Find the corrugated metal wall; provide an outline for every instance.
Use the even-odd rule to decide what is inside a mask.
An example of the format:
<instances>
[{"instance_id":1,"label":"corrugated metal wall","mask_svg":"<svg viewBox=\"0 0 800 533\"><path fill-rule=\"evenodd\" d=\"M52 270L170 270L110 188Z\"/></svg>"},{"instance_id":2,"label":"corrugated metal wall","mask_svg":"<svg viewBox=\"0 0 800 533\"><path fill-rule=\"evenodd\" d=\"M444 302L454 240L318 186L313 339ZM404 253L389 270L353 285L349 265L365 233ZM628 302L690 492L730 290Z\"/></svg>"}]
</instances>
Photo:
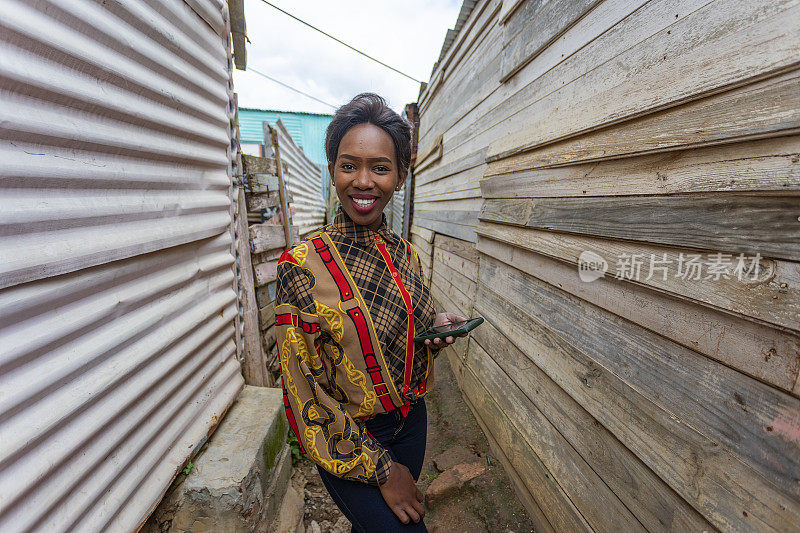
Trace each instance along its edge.
<instances>
[{"instance_id":1,"label":"corrugated metal wall","mask_svg":"<svg viewBox=\"0 0 800 533\"><path fill-rule=\"evenodd\" d=\"M286 188L293 199L289 205L295 209L292 219L292 224L298 227L299 235L304 235L323 226L326 221L326 199L323 195L323 188L322 171L319 165L313 163L295 143L282 121L278 119L277 123L272 124L278 135L279 148L281 160L288 167L284 173L284 180ZM265 151L268 156L273 156L272 146L268 146Z\"/></svg>"},{"instance_id":2,"label":"corrugated metal wall","mask_svg":"<svg viewBox=\"0 0 800 533\"><path fill-rule=\"evenodd\" d=\"M326 165L327 161L324 148L326 129L332 119L332 115L328 115L298 112L265 110L240 107L239 112L241 143L256 143L263 144L263 137L262 122L274 124L280 119L296 144L300 147L308 158L315 163L321 165Z\"/></svg>"},{"instance_id":3,"label":"corrugated metal wall","mask_svg":"<svg viewBox=\"0 0 800 533\"><path fill-rule=\"evenodd\" d=\"M230 65L225 8L221 1L46 2L3 1L0 29L0 261L0 531L42 530L132 531L145 519L187 457L205 438L235 396L242 383L234 338L235 293L231 249Z\"/></svg>"},{"instance_id":4,"label":"corrugated metal wall","mask_svg":"<svg viewBox=\"0 0 800 533\"><path fill-rule=\"evenodd\" d=\"M404 184L399 191L395 191L387 209L385 211L388 220L387 221L388 226L397 234L403 236L404 208L406 200L406 185Z\"/></svg>"}]
</instances>

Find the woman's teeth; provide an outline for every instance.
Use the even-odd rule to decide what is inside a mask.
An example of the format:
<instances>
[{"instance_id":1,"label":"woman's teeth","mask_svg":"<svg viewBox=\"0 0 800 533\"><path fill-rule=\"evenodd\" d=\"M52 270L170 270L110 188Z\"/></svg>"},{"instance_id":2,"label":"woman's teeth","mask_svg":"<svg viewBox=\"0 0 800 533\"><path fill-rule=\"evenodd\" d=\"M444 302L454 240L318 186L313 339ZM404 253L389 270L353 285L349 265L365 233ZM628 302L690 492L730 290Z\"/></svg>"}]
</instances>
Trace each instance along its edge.
<instances>
[{"instance_id":1,"label":"woman's teeth","mask_svg":"<svg viewBox=\"0 0 800 533\"><path fill-rule=\"evenodd\" d=\"M376 198L368 199L361 199L353 198L353 200L356 204L357 205L362 208L365 208L371 205L375 202Z\"/></svg>"}]
</instances>

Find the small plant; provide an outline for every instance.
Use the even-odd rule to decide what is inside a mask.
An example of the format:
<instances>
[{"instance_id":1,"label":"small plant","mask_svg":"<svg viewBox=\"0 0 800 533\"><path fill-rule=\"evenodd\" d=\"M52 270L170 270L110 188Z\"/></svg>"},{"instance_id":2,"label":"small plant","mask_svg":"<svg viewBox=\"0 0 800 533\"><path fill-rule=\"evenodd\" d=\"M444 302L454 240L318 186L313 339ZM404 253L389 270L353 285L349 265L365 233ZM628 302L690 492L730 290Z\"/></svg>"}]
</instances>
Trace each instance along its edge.
<instances>
[{"instance_id":1,"label":"small plant","mask_svg":"<svg viewBox=\"0 0 800 533\"><path fill-rule=\"evenodd\" d=\"M423 473L422 473L420 477L420 481L426 482L430 482L437 478L439 476L439 472L437 471L431 471Z\"/></svg>"},{"instance_id":2,"label":"small plant","mask_svg":"<svg viewBox=\"0 0 800 533\"><path fill-rule=\"evenodd\" d=\"M287 438L287 442L290 447L292 458L292 464L295 465L301 460L301 456L300 445L298 440L293 432L289 430Z\"/></svg>"},{"instance_id":3,"label":"small plant","mask_svg":"<svg viewBox=\"0 0 800 533\"><path fill-rule=\"evenodd\" d=\"M190 460L182 471L183 474L185 475L189 475L193 469L194 467L193 463Z\"/></svg>"}]
</instances>

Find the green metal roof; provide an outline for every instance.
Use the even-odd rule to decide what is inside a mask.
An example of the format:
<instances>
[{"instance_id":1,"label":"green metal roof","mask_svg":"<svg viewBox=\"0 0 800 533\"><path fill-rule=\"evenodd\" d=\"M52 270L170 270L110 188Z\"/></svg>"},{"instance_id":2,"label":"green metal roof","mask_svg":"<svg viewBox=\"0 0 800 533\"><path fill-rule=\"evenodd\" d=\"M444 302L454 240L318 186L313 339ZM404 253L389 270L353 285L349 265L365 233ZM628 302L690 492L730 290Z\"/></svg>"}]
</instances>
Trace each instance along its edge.
<instances>
[{"instance_id":1,"label":"green metal roof","mask_svg":"<svg viewBox=\"0 0 800 533\"><path fill-rule=\"evenodd\" d=\"M314 113L267 110L239 107L240 141L244 143L258 143L263 144L263 135L262 122L266 121L273 124L280 118L296 143L314 163L323 165L327 164L324 147L325 133L328 125L332 119L332 115L314 114Z\"/></svg>"}]
</instances>

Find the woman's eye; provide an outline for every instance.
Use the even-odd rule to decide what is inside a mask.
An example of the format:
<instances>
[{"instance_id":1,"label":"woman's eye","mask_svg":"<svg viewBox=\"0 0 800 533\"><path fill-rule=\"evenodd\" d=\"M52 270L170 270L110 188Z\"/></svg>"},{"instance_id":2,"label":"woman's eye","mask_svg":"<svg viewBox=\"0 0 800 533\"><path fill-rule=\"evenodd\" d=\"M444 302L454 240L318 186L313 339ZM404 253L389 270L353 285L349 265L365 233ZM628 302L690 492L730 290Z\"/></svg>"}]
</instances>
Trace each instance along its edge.
<instances>
[{"instance_id":1,"label":"woman's eye","mask_svg":"<svg viewBox=\"0 0 800 533\"><path fill-rule=\"evenodd\" d=\"M354 165L353 165L349 163L345 163L341 165L341 168L344 170L352 170L355 168Z\"/></svg>"},{"instance_id":2,"label":"woman's eye","mask_svg":"<svg viewBox=\"0 0 800 533\"><path fill-rule=\"evenodd\" d=\"M378 166L374 169L378 172L388 172L389 170L389 168L385 166Z\"/></svg>"}]
</instances>

